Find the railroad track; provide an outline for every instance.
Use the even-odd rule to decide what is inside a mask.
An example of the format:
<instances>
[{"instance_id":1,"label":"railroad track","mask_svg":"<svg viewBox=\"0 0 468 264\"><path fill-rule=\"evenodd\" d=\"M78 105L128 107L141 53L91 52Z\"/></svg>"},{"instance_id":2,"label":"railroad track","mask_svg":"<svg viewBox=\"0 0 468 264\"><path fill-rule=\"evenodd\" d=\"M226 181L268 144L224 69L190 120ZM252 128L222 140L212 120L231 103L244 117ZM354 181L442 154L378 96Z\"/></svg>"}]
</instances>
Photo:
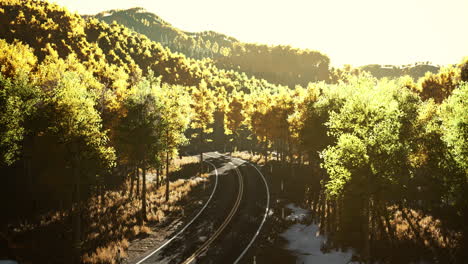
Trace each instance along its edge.
<instances>
[{"instance_id":1,"label":"railroad track","mask_svg":"<svg viewBox=\"0 0 468 264\"><path fill-rule=\"evenodd\" d=\"M248 244L247 244L243 250L233 262L235 264L239 263L241 259L245 256L250 247L252 246L264 224L268 215L270 198L269 190L267 182L264 176L256 166L247 161L237 158L233 158L216 152L217 155L213 156L212 155L204 154L205 156L217 159L224 156L232 161L227 161L234 169L237 175L238 181L239 183L237 195L233 206L230 210L228 214L224 219L222 223L211 236L186 259L179 263L189 264L199 260L202 256L202 254L206 253L215 240L220 237L221 234L232 221L234 217L239 210L244 194L248 189L244 186L244 180L239 168L237 167L243 164L247 164L256 170L264 184L266 189L267 200L263 218ZM211 201L215 192L218 182L218 172L216 166L210 162L205 161L214 167L216 174L216 182L210 197L204 207L200 211L189 223L170 239L165 242L165 243L135 264L141 264L147 260L152 255L156 253L166 246L185 231L200 215Z\"/></svg>"},{"instance_id":2,"label":"railroad track","mask_svg":"<svg viewBox=\"0 0 468 264\"><path fill-rule=\"evenodd\" d=\"M231 221L238 209L242 198L244 185L243 187L243 180L242 175L236 165L231 162L229 162L235 169L238 177L239 183L239 189L237 197L233 207L228 215L212 236L188 258L184 261L181 263L186 264L188 264L197 259L197 257L207 250L211 243L218 237Z\"/></svg>"},{"instance_id":3,"label":"railroad track","mask_svg":"<svg viewBox=\"0 0 468 264\"><path fill-rule=\"evenodd\" d=\"M208 161L203 161L213 166L215 173L215 184L211 193L210 196L205 204L200 210L192 219L192 220L187 223L182 229L169 239L163 244L147 255L142 259L135 263L136 264L140 264L144 262L149 258L155 254L160 251L169 244L186 230L202 213L206 208L212 199L217 188L218 184L218 171L215 165L212 163Z\"/></svg>"},{"instance_id":4,"label":"railroad track","mask_svg":"<svg viewBox=\"0 0 468 264\"><path fill-rule=\"evenodd\" d=\"M266 200L265 212L262 220L256 232L252 238L249 243L238 257L234 262L234 264L236 264L240 262L240 261L247 252L254 242L258 236L267 218L269 210L270 202L270 193L267 181L265 177L262 172L258 169L258 167L251 163L242 159L238 158L231 158L231 160L237 159L239 161L243 163L246 163L253 167L259 174L264 184L267 197ZM227 156L222 154L221 154L223 156Z\"/></svg>"}]
</instances>

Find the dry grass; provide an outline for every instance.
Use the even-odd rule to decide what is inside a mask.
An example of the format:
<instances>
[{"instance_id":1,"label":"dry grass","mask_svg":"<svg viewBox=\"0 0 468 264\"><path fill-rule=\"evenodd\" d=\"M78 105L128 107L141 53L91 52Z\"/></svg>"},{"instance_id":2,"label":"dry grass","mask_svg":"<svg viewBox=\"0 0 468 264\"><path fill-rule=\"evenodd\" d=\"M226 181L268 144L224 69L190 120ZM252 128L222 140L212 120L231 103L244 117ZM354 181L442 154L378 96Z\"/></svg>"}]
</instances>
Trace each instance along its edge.
<instances>
[{"instance_id":1,"label":"dry grass","mask_svg":"<svg viewBox=\"0 0 468 264\"><path fill-rule=\"evenodd\" d=\"M173 164L175 170L177 170L181 168L182 166L190 164L197 163L199 162L199 158L196 156L185 156L181 158L174 159Z\"/></svg>"},{"instance_id":2,"label":"dry grass","mask_svg":"<svg viewBox=\"0 0 468 264\"><path fill-rule=\"evenodd\" d=\"M236 151L231 154L231 156L254 162L258 164L265 164L265 160L263 155L257 155L259 154L253 155L251 153L244 151L240 152ZM268 160L272 160L273 158L274 157L270 154L268 157Z\"/></svg>"},{"instance_id":3,"label":"dry grass","mask_svg":"<svg viewBox=\"0 0 468 264\"><path fill-rule=\"evenodd\" d=\"M154 210L150 213L150 217L161 219L161 214L163 217L165 213L177 211L181 210L180 206L177 206L178 203L187 197L194 187L203 182L207 182L207 173L203 176L199 177L193 177L189 179L179 179L175 181L170 183L170 193L168 202L165 201L165 186L160 186L157 190L155 185L153 185L149 188L148 197L149 202ZM160 212L162 208L164 212Z\"/></svg>"},{"instance_id":4,"label":"dry grass","mask_svg":"<svg viewBox=\"0 0 468 264\"><path fill-rule=\"evenodd\" d=\"M145 225L144 225L140 227L139 233L146 234L152 234L153 232L150 227L149 227Z\"/></svg>"},{"instance_id":5,"label":"dry grass","mask_svg":"<svg viewBox=\"0 0 468 264\"><path fill-rule=\"evenodd\" d=\"M59 222L63 222L68 216L68 212L65 212L51 211L38 216L38 220L34 222L30 222L26 220L23 222L21 222L14 226L11 231L13 232L20 233L24 233L32 231L42 227L46 227L54 224Z\"/></svg>"},{"instance_id":6,"label":"dry grass","mask_svg":"<svg viewBox=\"0 0 468 264\"><path fill-rule=\"evenodd\" d=\"M128 195L129 191L130 182L126 182L124 188L127 190L125 195L120 191L107 191L102 202L99 197L95 197L89 200L86 207L89 213L87 222L92 223L85 228L86 238L85 246L87 253L84 254L83 259L84 263L114 263L114 259L119 248L123 253L128 247L128 242L139 236L146 236L152 234L154 226L165 221L168 215L175 214L181 214L183 209L182 202L186 199L193 188L201 183L208 181L208 174L203 174L202 176L176 180L170 183L170 198L168 202L165 201L165 185L160 186L158 189L154 183L147 182L147 215L149 226L144 224L140 226L138 219L140 214L141 204L141 199L129 199ZM185 165L198 162L198 159L191 157L185 157L177 160L176 168L180 169Z\"/></svg>"},{"instance_id":7,"label":"dry grass","mask_svg":"<svg viewBox=\"0 0 468 264\"><path fill-rule=\"evenodd\" d=\"M444 230L440 220L428 215L426 215L419 211L412 209L404 209L405 214L400 210L396 210L393 206L388 209L393 211L393 217L390 224L395 228L395 232L398 239L406 239L411 240L422 239L424 244L427 246L433 246L441 248L450 248L456 245L456 241L460 239L461 234L451 231Z\"/></svg>"},{"instance_id":8,"label":"dry grass","mask_svg":"<svg viewBox=\"0 0 468 264\"><path fill-rule=\"evenodd\" d=\"M121 257L124 258L127 256L125 252L129 245L129 242L125 239L122 240L117 242L114 242L110 243L106 246L97 248L95 252L91 254L86 254L83 258L83 262L88 263L107 263L112 264L116 263L116 259L118 254L118 249L121 249Z\"/></svg>"},{"instance_id":9,"label":"dry grass","mask_svg":"<svg viewBox=\"0 0 468 264\"><path fill-rule=\"evenodd\" d=\"M236 151L232 153L232 156L235 157L250 161L259 164L265 164L265 160L264 155L256 154L257 155L252 155L252 153L247 151L243 151L239 152L240 151ZM269 153L268 157L268 161L275 161L278 159L277 158L273 153ZM302 157L303 159L302 164L305 165L309 165L309 162L306 157ZM297 154L294 154L293 158L296 163L300 158ZM290 160L288 157L287 161L290 162Z\"/></svg>"}]
</instances>

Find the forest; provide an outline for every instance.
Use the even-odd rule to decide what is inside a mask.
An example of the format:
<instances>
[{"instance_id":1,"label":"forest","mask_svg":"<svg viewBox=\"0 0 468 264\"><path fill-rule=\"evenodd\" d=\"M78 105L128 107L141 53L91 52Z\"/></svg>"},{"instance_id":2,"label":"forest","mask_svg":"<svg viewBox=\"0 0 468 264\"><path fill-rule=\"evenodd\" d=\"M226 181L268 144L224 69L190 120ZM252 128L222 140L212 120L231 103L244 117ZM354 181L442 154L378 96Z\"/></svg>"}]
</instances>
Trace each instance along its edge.
<instances>
[{"instance_id":1,"label":"forest","mask_svg":"<svg viewBox=\"0 0 468 264\"><path fill-rule=\"evenodd\" d=\"M133 8L125 10L110 10L99 13L93 16L84 16L88 18L93 17L108 23L117 22L136 32L143 34L152 40L161 43L172 51L181 53L188 57L198 59L207 59L220 68L236 70L258 78L262 78L274 84L286 85L293 89L296 84L305 86L310 82L318 81L337 82L342 69L330 67L330 59L325 55L317 51L295 49L289 46L272 46L256 44L243 43L234 38L213 31L197 32L185 32L173 26L156 15L141 8ZM393 78L408 75L417 80L427 72L438 73L439 67L426 62L418 62L412 65L369 65L361 66L358 70L366 71L378 78L388 77ZM344 67L348 72L351 66Z\"/></svg>"},{"instance_id":2,"label":"forest","mask_svg":"<svg viewBox=\"0 0 468 264\"><path fill-rule=\"evenodd\" d=\"M334 247L355 247L366 264L378 260L372 256L373 241L384 247L404 246L411 241L426 249L441 263L463 263L468 257L468 116L468 57L461 58L458 64L442 66L417 65L385 72L381 66L332 68L328 56L319 52L282 46L243 43L233 38L214 32L189 33L175 28L155 15L139 9L109 11L93 16L81 16L51 2L27 0L0 0L0 123L1 225L2 257L8 253L31 263L115 263L105 254L114 254L118 247L123 248L152 222L157 222L175 208L176 193L168 190L177 180L171 172L184 154L212 151L248 153L293 174L305 171L304 177L315 177L320 187L314 195L320 203L323 220L336 242ZM395 223L398 214L407 219L426 218L436 227L419 226L420 221L409 221L409 235L402 235ZM115 226L105 226L120 209L128 212L127 220ZM155 184L147 185L148 172L156 172ZM101 226L114 233L102 237L96 230ZM45 250L58 250L53 259ZM203 166L193 164L199 173L203 175ZM106 208L106 204L117 201L119 206ZM45 239L54 240L53 245L43 245ZM66 234L49 239L50 234Z\"/></svg>"}]
</instances>

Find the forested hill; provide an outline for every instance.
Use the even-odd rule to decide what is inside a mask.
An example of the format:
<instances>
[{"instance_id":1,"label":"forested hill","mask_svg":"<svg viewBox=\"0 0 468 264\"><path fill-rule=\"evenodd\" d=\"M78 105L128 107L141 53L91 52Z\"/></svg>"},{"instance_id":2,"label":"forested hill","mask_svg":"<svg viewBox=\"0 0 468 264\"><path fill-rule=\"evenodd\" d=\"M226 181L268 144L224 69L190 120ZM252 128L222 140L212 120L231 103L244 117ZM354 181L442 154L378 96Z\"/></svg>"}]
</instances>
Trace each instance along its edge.
<instances>
[{"instance_id":1,"label":"forested hill","mask_svg":"<svg viewBox=\"0 0 468 264\"><path fill-rule=\"evenodd\" d=\"M407 75L411 76L415 81L422 77L426 74L426 72L436 73L439 71L440 67L429 64L429 61L424 63L417 63L409 65L403 65L399 66L393 65L382 65L374 64L366 65L359 68L362 70L371 73L374 77L379 78L397 78L402 76Z\"/></svg>"},{"instance_id":2,"label":"forested hill","mask_svg":"<svg viewBox=\"0 0 468 264\"><path fill-rule=\"evenodd\" d=\"M102 12L92 16L82 16L86 18L94 17L111 24L113 20L135 31L145 35L152 40L159 42L168 47L173 51L180 52L190 57L200 59L227 55L230 51L235 43L239 43L239 41L231 37L211 31L207 31L194 33L183 31L173 26L155 14L148 12L142 8L132 8L125 10L111 10Z\"/></svg>"},{"instance_id":3,"label":"forested hill","mask_svg":"<svg viewBox=\"0 0 468 264\"><path fill-rule=\"evenodd\" d=\"M295 84L305 85L312 81L326 81L330 79L329 65L330 61L327 56L317 51L296 49L289 46L272 46L239 42L235 38L211 31L207 31L196 33L190 33L176 28L156 15L141 8L134 8L126 10L113 10L102 12L93 17L109 23L116 22L145 35L152 40L159 42L168 47L173 51L182 53L189 57L198 59L209 58L213 60L214 64L220 68L237 70L246 73L250 76L255 76L276 84L288 85L293 88Z\"/></svg>"},{"instance_id":4,"label":"forested hill","mask_svg":"<svg viewBox=\"0 0 468 264\"><path fill-rule=\"evenodd\" d=\"M330 60L327 56L315 51L295 49L288 46L272 46L243 43L232 37L212 31L194 32L187 32L175 27L155 14L147 11L143 8L133 8L125 10L111 10L102 12L92 16L83 16L87 18L94 17L110 24L114 21L146 36L150 39L160 43L172 51L181 53L191 58L201 59L210 58L220 68L237 70L259 78L263 78L273 83L293 86L297 84L304 85L311 81L317 81L324 80L333 82L337 77L337 70L329 67ZM406 75L411 76L415 81L424 76L426 72L438 73L439 67L426 62L407 65L385 65L371 64L359 67L360 71L366 71L378 78L396 78Z\"/></svg>"},{"instance_id":5,"label":"forested hill","mask_svg":"<svg viewBox=\"0 0 468 264\"><path fill-rule=\"evenodd\" d=\"M151 40L146 36L135 32L122 25L115 23L108 24L93 18L85 19L76 14L72 14L62 7L43 1L10 1L2 2L0 8L0 25L9 25L9 27L0 27L0 36L10 43L17 40L31 47L40 64L52 51L56 51L59 58L65 58L70 55L75 56L80 62L84 62L89 69L104 83L119 83L122 87L130 85L141 76L146 74L149 69L155 73L156 77L160 76L162 82L187 86L197 86L203 78L210 88L223 86L228 92L237 89L248 90L252 87L259 88L268 88L273 86L264 81L252 78L234 71L220 70L208 60L197 60L188 58L182 54L174 53L160 44ZM113 82L119 78L125 79L125 82Z\"/></svg>"}]
</instances>

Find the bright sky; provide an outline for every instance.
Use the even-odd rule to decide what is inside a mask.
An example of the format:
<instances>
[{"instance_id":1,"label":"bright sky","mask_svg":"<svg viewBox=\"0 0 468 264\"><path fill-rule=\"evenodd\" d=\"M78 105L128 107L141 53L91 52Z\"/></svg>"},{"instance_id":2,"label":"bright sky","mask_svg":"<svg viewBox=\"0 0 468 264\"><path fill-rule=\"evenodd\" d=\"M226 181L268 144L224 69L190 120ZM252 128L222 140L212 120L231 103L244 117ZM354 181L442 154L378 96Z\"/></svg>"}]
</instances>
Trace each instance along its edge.
<instances>
[{"instance_id":1,"label":"bright sky","mask_svg":"<svg viewBox=\"0 0 468 264\"><path fill-rule=\"evenodd\" d=\"M143 7L149 11L155 13L174 26L186 31L197 31L212 30L232 36L242 41L269 44L281 44L321 51L330 57L332 65L352 64L356 66L373 63L380 64L403 64L421 61L430 61L436 64L458 63L464 56L468 56L468 0L286 0L236 0L232 1L216 0L116 0L109 1L98 0L51 0L81 14L94 14L104 10Z\"/></svg>"}]
</instances>

